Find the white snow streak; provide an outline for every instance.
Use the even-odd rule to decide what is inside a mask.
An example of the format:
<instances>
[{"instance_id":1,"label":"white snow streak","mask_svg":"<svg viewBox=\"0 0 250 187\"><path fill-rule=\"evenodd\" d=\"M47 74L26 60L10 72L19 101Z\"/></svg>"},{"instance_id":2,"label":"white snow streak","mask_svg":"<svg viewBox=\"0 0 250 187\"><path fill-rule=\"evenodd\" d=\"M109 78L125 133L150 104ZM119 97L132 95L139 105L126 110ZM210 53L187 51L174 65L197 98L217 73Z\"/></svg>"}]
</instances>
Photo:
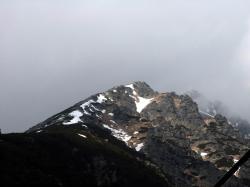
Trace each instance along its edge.
<instances>
[{"instance_id":1,"label":"white snow streak","mask_svg":"<svg viewBox=\"0 0 250 187\"><path fill-rule=\"evenodd\" d=\"M207 156L208 154L209 153L202 152L199 154L203 157Z\"/></svg>"},{"instance_id":2,"label":"white snow streak","mask_svg":"<svg viewBox=\"0 0 250 187\"><path fill-rule=\"evenodd\" d=\"M208 116L214 118L214 116L206 112L199 110L200 113Z\"/></svg>"},{"instance_id":3,"label":"white snow streak","mask_svg":"<svg viewBox=\"0 0 250 187\"><path fill-rule=\"evenodd\" d=\"M89 104L95 103L95 101L91 99L91 100L88 101L82 104L81 106L84 111L85 107L89 107L91 105Z\"/></svg>"},{"instance_id":4,"label":"white snow streak","mask_svg":"<svg viewBox=\"0 0 250 187\"><path fill-rule=\"evenodd\" d=\"M153 98L150 99L146 98L145 98L138 96L137 92L136 92L133 84L129 84L129 85L124 86L127 87L131 89L132 89L133 93L133 95L128 95L135 100L136 108L138 109L136 109L138 113L142 113L141 112L146 106L152 102Z\"/></svg>"},{"instance_id":5,"label":"white snow streak","mask_svg":"<svg viewBox=\"0 0 250 187\"><path fill-rule=\"evenodd\" d=\"M233 159L234 163L236 163L240 160L234 159L234 161Z\"/></svg>"},{"instance_id":6,"label":"white snow streak","mask_svg":"<svg viewBox=\"0 0 250 187\"><path fill-rule=\"evenodd\" d=\"M99 94L97 98L97 101L96 102L101 104L102 103L106 101L107 99L103 94Z\"/></svg>"},{"instance_id":7,"label":"white snow streak","mask_svg":"<svg viewBox=\"0 0 250 187\"><path fill-rule=\"evenodd\" d=\"M118 124L113 120L111 120L109 121L115 124Z\"/></svg>"},{"instance_id":8,"label":"white snow streak","mask_svg":"<svg viewBox=\"0 0 250 187\"><path fill-rule=\"evenodd\" d=\"M237 177L239 177L240 166L239 169L233 174ZM235 164L240 160L235 159L233 159L234 164Z\"/></svg>"},{"instance_id":9,"label":"white snow streak","mask_svg":"<svg viewBox=\"0 0 250 187\"><path fill-rule=\"evenodd\" d=\"M86 108L90 108L88 109L92 112L94 112L93 109L97 111L99 111L101 110L97 108L92 104L96 103L100 103L100 104L106 101L107 99L104 95L100 94L97 96L97 101L95 101L92 99L82 104L81 107L83 110L84 114L88 115L92 115L90 113L86 111ZM103 109L102 114L103 112L105 113Z\"/></svg>"},{"instance_id":10,"label":"white snow streak","mask_svg":"<svg viewBox=\"0 0 250 187\"><path fill-rule=\"evenodd\" d=\"M74 111L68 114L74 118L72 119L68 122L63 122L64 126L65 125L75 124L83 121L79 118L84 115L79 111L77 110L78 111Z\"/></svg>"},{"instance_id":11,"label":"white snow streak","mask_svg":"<svg viewBox=\"0 0 250 187\"><path fill-rule=\"evenodd\" d=\"M83 108L84 114L88 115L92 115L84 109L87 107L91 108L90 107L90 106L93 102L94 103L96 102L94 100L90 100L86 102L81 105L82 110ZM93 105L92 104L92 106L93 106Z\"/></svg>"},{"instance_id":12,"label":"white snow streak","mask_svg":"<svg viewBox=\"0 0 250 187\"><path fill-rule=\"evenodd\" d=\"M112 135L118 139L124 141L127 145L127 142L131 139L131 135L130 137L126 132L121 129L117 129L119 130L109 127L108 125L104 124L103 123L103 127L109 129L111 131Z\"/></svg>"},{"instance_id":13,"label":"white snow streak","mask_svg":"<svg viewBox=\"0 0 250 187\"><path fill-rule=\"evenodd\" d=\"M88 137L86 136L81 134L77 134L80 136L86 139Z\"/></svg>"},{"instance_id":14,"label":"white snow streak","mask_svg":"<svg viewBox=\"0 0 250 187\"><path fill-rule=\"evenodd\" d=\"M135 147L136 151L140 151L144 145L145 144L141 143L139 144Z\"/></svg>"},{"instance_id":15,"label":"white snow streak","mask_svg":"<svg viewBox=\"0 0 250 187\"><path fill-rule=\"evenodd\" d=\"M128 84L130 85L125 85L125 87L132 88L130 89L134 90L134 85L132 84Z\"/></svg>"}]
</instances>

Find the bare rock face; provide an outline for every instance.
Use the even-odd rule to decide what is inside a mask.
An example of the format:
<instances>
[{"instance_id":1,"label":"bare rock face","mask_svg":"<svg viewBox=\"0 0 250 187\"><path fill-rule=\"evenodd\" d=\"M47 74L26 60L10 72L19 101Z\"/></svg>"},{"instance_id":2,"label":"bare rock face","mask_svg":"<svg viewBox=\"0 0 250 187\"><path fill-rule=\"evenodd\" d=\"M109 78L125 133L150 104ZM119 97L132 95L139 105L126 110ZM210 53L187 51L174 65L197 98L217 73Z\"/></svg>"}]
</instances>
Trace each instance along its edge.
<instances>
[{"instance_id":1,"label":"bare rock face","mask_svg":"<svg viewBox=\"0 0 250 187\"><path fill-rule=\"evenodd\" d=\"M249 148L249 142L240 135L239 131L232 126L225 117L218 115L214 116L200 112L196 103L187 95L178 95L172 92L168 93L159 93L153 90L149 85L144 82L133 82L135 83L115 87L105 92L94 95L85 100L31 128L26 133L38 132L43 133L49 132L52 126L58 126L79 125L83 127L88 131L92 126L97 126L109 131L114 137L125 143L127 147L141 153L164 172L175 186L213 186L233 165ZM250 186L250 164L246 163L225 186Z\"/></svg>"}]
</instances>

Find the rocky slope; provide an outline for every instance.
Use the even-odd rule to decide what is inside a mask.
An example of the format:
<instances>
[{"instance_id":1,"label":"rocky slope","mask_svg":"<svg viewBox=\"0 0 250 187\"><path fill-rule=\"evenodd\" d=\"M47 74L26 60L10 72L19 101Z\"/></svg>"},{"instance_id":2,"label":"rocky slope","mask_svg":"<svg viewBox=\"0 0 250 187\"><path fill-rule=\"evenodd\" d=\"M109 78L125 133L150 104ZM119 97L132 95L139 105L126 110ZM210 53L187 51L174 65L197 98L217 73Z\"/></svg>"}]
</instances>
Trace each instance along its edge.
<instances>
[{"instance_id":1,"label":"rocky slope","mask_svg":"<svg viewBox=\"0 0 250 187\"><path fill-rule=\"evenodd\" d=\"M244 139L250 139L250 124L249 122L238 115L231 112L229 108L224 105L221 101L212 101L208 99L203 95L197 91L196 90L192 90L187 92L187 96L188 94L194 101L198 103L200 112L205 115L212 117L213 117L217 114L221 114L227 117L228 121L234 128L239 130L239 132Z\"/></svg>"},{"instance_id":2,"label":"rocky slope","mask_svg":"<svg viewBox=\"0 0 250 187\"><path fill-rule=\"evenodd\" d=\"M41 135L56 132L60 129L67 127L72 127L80 127L86 133L94 134L93 129L98 129L103 132L108 133L118 140L124 143L124 148L139 153L144 156L148 163L158 169L163 177L168 181L165 185L176 186L213 186L222 176L226 171L230 169L233 165L249 148L249 142L240 135L239 131L232 126L225 117L218 114L215 116L205 113L200 112L196 103L187 95L178 95L174 93L158 93L151 88L144 82L135 82L132 84L119 86L111 89L105 92L94 95L79 103L33 127L27 131L28 134ZM250 162L248 162L227 182L225 186L250 186ZM111 142L110 138L106 138L102 141ZM88 137L85 141L89 141Z\"/></svg>"}]
</instances>

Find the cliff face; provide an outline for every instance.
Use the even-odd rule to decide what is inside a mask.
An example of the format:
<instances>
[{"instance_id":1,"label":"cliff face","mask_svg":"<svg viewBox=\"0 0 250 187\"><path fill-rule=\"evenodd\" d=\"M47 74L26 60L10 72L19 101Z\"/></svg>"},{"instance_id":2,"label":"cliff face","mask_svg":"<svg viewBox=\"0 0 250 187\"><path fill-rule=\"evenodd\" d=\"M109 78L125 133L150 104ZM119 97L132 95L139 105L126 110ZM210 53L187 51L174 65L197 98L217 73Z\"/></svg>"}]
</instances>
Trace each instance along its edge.
<instances>
[{"instance_id":1,"label":"cliff face","mask_svg":"<svg viewBox=\"0 0 250 187\"><path fill-rule=\"evenodd\" d=\"M177 95L174 93L159 93L155 91L143 82L137 82L127 85L115 87L103 93L96 94L81 102L33 127L26 132L29 134L45 134L55 132L59 129L68 128L70 132L76 127L81 128L82 134L86 133L95 134L93 129L97 128L101 131L109 134L118 140L124 143L124 147L141 155L145 156L149 163L159 169L167 178L169 184L177 186L213 186L221 177L226 171L230 169L233 165L249 148L249 140L243 138L237 129L230 124L226 118L218 114L215 116L199 111L197 104L188 95ZM231 186L250 186L250 162L244 165L226 185ZM105 138L104 141L109 142L109 138Z\"/></svg>"}]
</instances>

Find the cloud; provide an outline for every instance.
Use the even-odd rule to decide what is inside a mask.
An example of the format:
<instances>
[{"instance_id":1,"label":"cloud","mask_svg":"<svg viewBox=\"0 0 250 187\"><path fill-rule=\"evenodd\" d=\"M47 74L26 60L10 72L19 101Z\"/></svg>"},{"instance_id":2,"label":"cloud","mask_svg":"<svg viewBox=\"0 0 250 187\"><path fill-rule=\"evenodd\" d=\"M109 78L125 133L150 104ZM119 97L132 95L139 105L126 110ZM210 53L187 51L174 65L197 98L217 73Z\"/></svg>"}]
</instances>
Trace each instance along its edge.
<instances>
[{"instance_id":1,"label":"cloud","mask_svg":"<svg viewBox=\"0 0 250 187\"><path fill-rule=\"evenodd\" d=\"M126 83L136 80L145 80L154 88L161 91L176 91L180 93L192 89L199 90L209 97L223 100L233 110L248 116L247 110L250 105L249 96L249 65L248 61L249 35L249 1L243 0L202 1L192 0L188 1L182 0L171 1L167 0L129 0L125 1L103 0L70 1L48 0L33 1L29 0L20 1L16 0L12 1L2 0L0 4L0 83L1 87L0 98L1 103L0 110L1 127L5 131L22 131L82 99L100 91L104 91L112 86Z\"/></svg>"}]
</instances>

